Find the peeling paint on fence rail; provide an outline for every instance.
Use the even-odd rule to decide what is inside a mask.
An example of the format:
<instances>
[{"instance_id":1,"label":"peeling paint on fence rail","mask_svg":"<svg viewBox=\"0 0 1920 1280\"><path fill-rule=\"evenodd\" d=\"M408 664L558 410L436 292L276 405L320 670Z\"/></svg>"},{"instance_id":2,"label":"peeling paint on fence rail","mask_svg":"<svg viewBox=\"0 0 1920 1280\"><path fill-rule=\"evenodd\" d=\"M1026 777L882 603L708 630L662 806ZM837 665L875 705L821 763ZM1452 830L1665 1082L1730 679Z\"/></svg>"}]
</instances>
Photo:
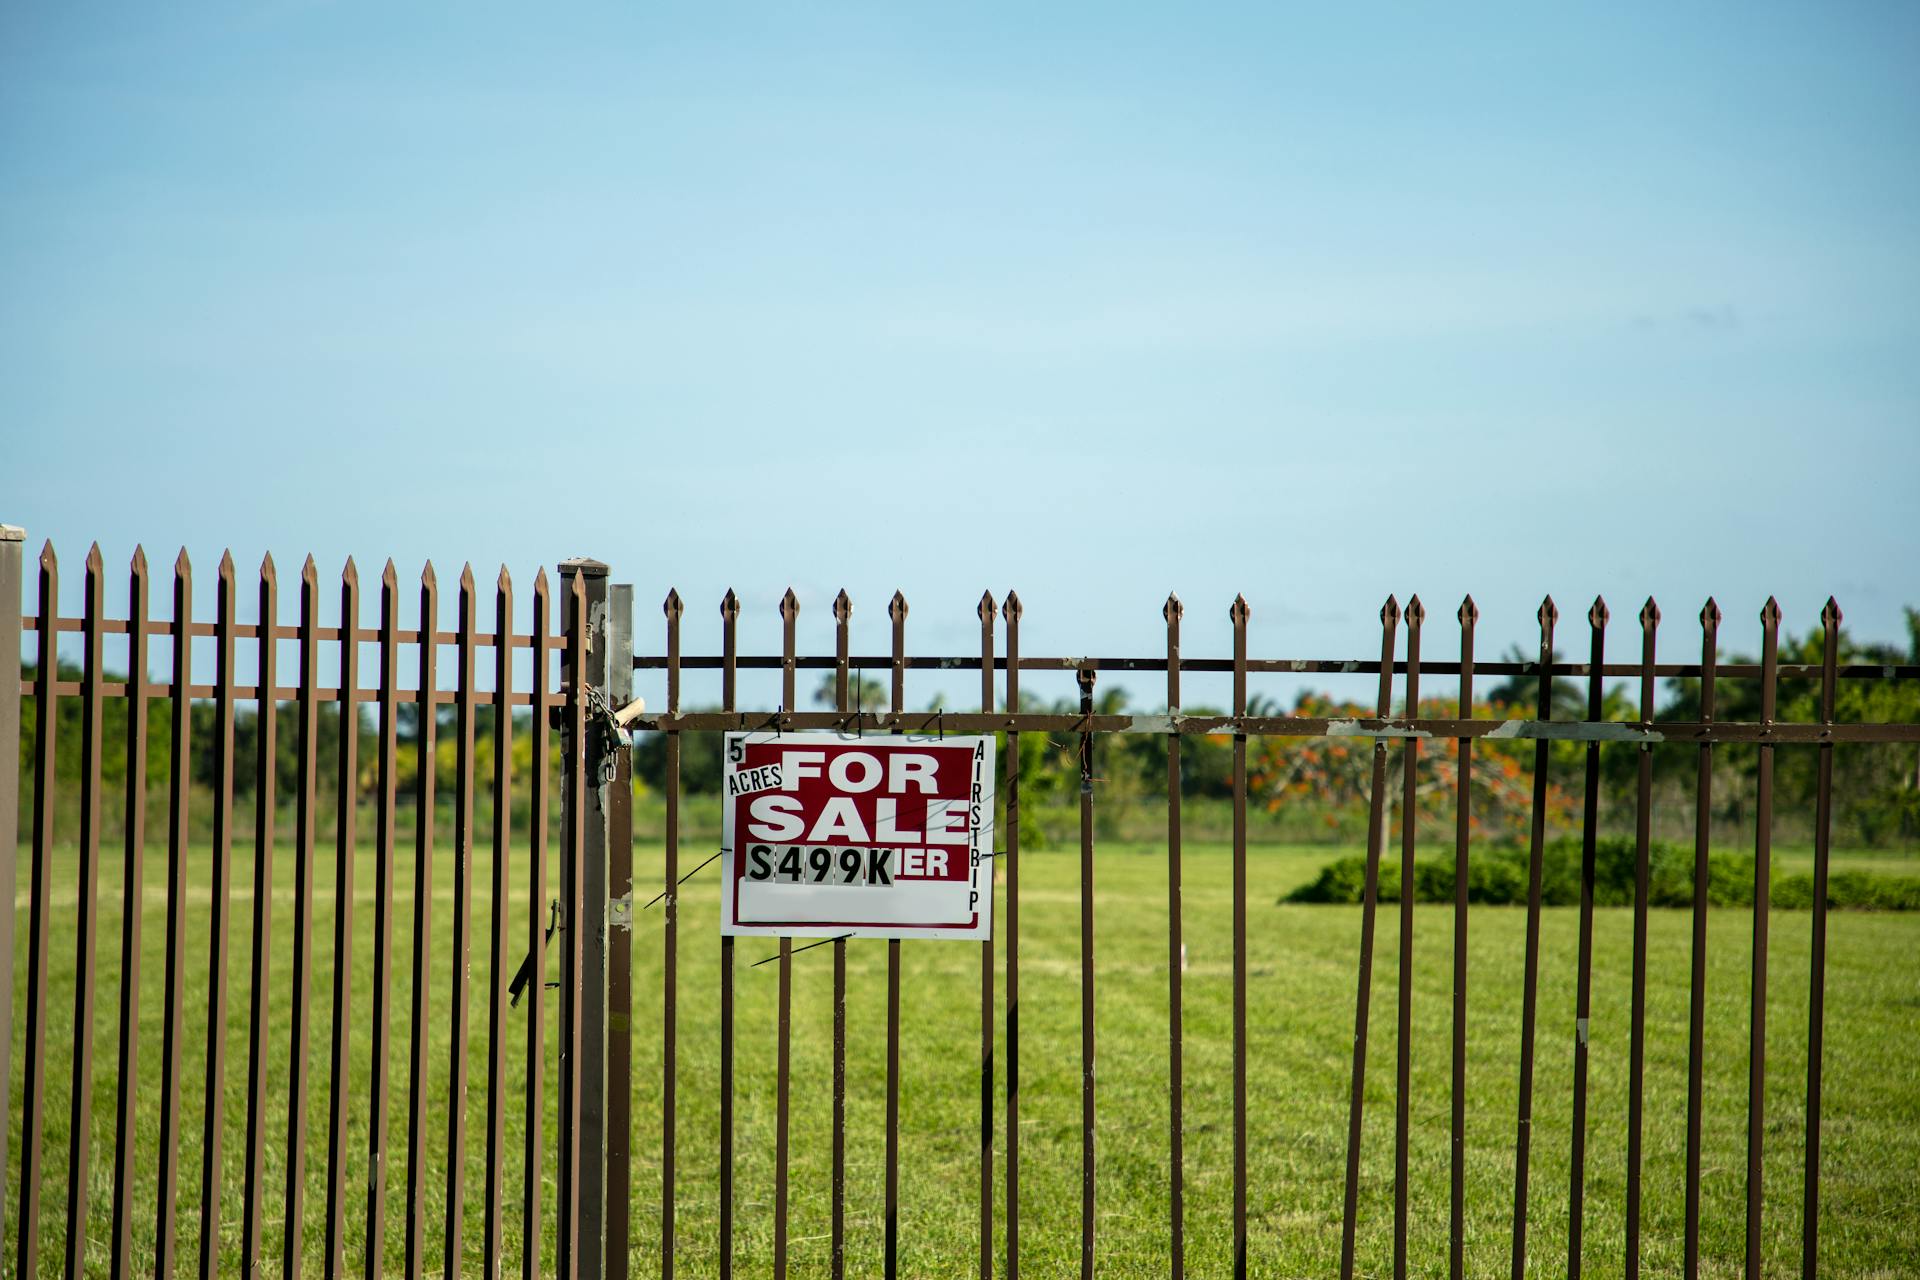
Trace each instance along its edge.
<instances>
[{"instance_id":1,"label":"peeling paint on fence rail","mask_svg":"<svg viewBox=\"0 0 1920 1280\"><path fill-rule=\"evenodd\" d=\"M1920 742L1920 725L1901 723L1819 724L1815 723L1659 722L1657 728L1636 722L1549 721L1520 719L1422 719L1255 716L1244 717L1152 714L991 713L944 711L862 713L762 711L640 715L630 723L633 731L792 730L826 729L904 734L936 739L945 734L993 732L1114 733L1198 736L1329 737L1388 739L1421 738L1614 742L1639 744L1733 742L1785 744Z\"/></svg>"}]
</instances>

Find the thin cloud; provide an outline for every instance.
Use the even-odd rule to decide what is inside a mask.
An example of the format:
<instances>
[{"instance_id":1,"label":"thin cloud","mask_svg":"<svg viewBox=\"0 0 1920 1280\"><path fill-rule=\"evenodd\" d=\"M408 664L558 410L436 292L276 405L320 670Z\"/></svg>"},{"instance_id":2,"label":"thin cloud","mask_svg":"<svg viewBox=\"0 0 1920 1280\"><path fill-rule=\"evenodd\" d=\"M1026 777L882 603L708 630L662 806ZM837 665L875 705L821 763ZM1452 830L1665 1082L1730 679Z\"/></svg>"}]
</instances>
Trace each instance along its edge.
<instances>
[{"instance_id":1,"label":"thin cloud","mask_svg":"<svg viewBox=\"0 0 1920 1280\"><path fill-rule=\"evenodd\" d=\"M1714 306L1697 306L1689 309L1685 314L1687 320L1696 328L1712 332L1727 333L1739 330L1741 326L1740 317L1731 304L1722 303Z\"/></svg>"}]
</instances>

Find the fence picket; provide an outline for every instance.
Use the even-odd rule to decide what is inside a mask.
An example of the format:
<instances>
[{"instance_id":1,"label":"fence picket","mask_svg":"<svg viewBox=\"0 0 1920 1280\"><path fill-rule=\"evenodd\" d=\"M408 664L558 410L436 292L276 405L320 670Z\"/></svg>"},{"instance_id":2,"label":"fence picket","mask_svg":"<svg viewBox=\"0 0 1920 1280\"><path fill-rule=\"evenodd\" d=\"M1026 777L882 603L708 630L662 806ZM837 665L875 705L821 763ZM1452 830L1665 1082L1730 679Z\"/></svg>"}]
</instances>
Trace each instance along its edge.
<instances>
[{"instance_id":1,"label":"fence picket","mask_svg":"<svg viewBox=\"0 0 1920 1280\"><path fill-rule=\"evenodd\" d=\"M545 938L541 928L547 900L548 796L551 755L549 713L552 703L548 690L550 677L551 598L547 575L543 566L534 580L530 643L532 652L530 699L529 841L527 942L529 971L527 1025L525 1045L527 1079L524 1118L522 1280L536 1280L541 1273L544 1160L543 1148L545 1055L544 1048Z\"/></svg>"},{"instance_id":2,"label":"fence picket","mask_svg":"<svg viewBox=\"0 0 1920 1280\"><path fill-rule=\"evenodd\" d=\"M376 871L369 1093L367 1216L364 1263L365 1280L377 1280L384 1272L390 1066L392 953L396 846L398 658L398 582L394 563L387 559L380 578L376 847Z\"/></svg>"},{"instance_id":3,"label":"fence picket","mask_svg":"<svg viewBox=\"0 0 1920 1280\"><path fill-rule=\"evenodd\" d=\"M1805 1280L1812 1280L1818 1273L1819 1209L1823 1051L1829 866L1831 835L1833 752L1831 741L1820 744L1817 764L1812 938L1810 964L1807 1105L1802 1233L1802 1269ZM1836 714L1837 672L1841 611L1836 601L1830 596L1822 612L1823 640L1820 710L1822 723L1832 725Z\"/></svg>"},{"instance_id":4,"label":"fence picket","mask_svg":"<svg viewBox=\"0 0 1920 1280\"><path fill-rule=\"evenodd\" d=\"M675 1270L675 1206L677 1141L678 1031L677 1001L678 981L678 905L681 743L677 731L667 734L665 797L666 802L663 881L665 916L663 934L662 1069L662 1171L660 1247L662 1280L672 1280ZM670 589L663 603L667 655L667 708L671 713L680 710L680 625L684 608L677 590Z\"/></svg>"},{"instance_id":5,"label":"fence picket","mask_svg":"<svg viewBox=\"0 0 1920 1280\"><path fill-rule=\"evenodd\" d=\"M1020 789L1019 680L1020 660L1019 631L1023 608L1016 591L1009 590L1000 610L1006 631L1007 711L1003 833L1002 853L1006 860L1005 962L1006 966L1006 1035L1005 1276L1010 1280L1019 1278L1019 889L1019 793Z\"/></svg>"},{"instance_id":6,"label":"fence picket","mask_svg":"<svg viewBox=\"0 0 1920 1280\"><path fill-rule=\"evenodd\" d=\"M899 1045L902 944L899 939L888 939L887 974L885 1141L884 1196L885 1234L883 1273L887 1280L894 1280L898 1273L899 1184ZM896 717L905 711L904 674L906 669L905 630L908 606L903 594L897 590L889 603L892 643L890 670L890 710ZM793 667L789 664L787 678L791 683ZM790 638L786 656L793 656Z\"/></svg>"},{"instance_id":7,"label":"fence picket","mask_svg":"<svg viewBox=\"0 0 1920 1280\"><path fill-rule=\"evenodd\" d=\"M1411 1085L1411 1037L1414 913L1414 861L1416 842L1416 787L1420 740L1409 738L1402 746L1401 860L1396 1015L1395 1150L1394 1191L1394 1280L1405 1280L1407 1271L1408 1197ZM1408 715L1418 715L1421 631L1426 610L1416 593L1406 607L1406 669L1404 703Z\"/></svg>"},{"instance_id":8,"label":"fence picket","mask_svg":"<svg viewBox=\"0 0 1920 1280\"><path fill-rule=\"evenodd\" d=\"M470 562L459 577L456 718L456 783L452 947L452 977L449 1013L450 1032L447 1134L446 1205L442 1266L448 1275L464 1270L463 1240L470 1005L471 916L475 763L475 688L477 633L477 594Z\"/></svg>"},{"instance_id":9,"label":"fence picket","mask_svg":"<svg viewBox=\"0 0 1920 1280\"><path fill-rule=\"evenodd\" d=\"M846 938L836 938L833 943L833 1020L830 1161L830 1222L829 1269L834 1280L844 1277L845 1256L846 1026ZM836 654L835 679L835 709L843 713L853 711L848 662L851 600L843 588L833 602ZM669 762L677 767L677 756ZM677 739L670 745L677 751ZM677 664L670 669L677 675Z\"/></svg>"},{"instance_id":10,"label":"fence picket","mask_svg":"<svg viewBox=\"0 0 1920 1280\"><path fill-rule=\"evenodd\" d=\"M1246 909L1247 889L1247 734L1237 730L1233 737L1232 790L1233 794L1232 909L1233 992L1232 997L1233 1081L1233 1263L1236 1280L1244 1280L1248 1269L1247 1209L1247 965ZM1247 714L1247 628L1251 610L1243 596L1237 596L1229 610L1233 631L1233 713L1237 717Z\"/></svg>"},{"instance_id":11,"label":"fence picket","mask_svg":"<svg viewBox=\"0 0 1920 1280\"><path fill-rule=\"evenodd\" d=\"M1353 1280L1364 1096L1374 934L1378 894L1378 876L1383 836L1387 743L1377 738L1373 744L1365 881L1364 885L1351 1082L1342 1244L1340 1267L1341 1280ZM1383 718L1390 713L1395 635L1399 618L1398 602L1390 595L1381 611L1382 641L1376 711Z\"/></svg>"},{"instance_id":12,"label":"fence picket","mask_svg":"<svg viewBox=\"0 0 1920 1280\"><path fill-rule=\"evenodd\" d=\"M409 1103L407 1146L407 1211L405 1229L405 1273L409 1280L418 1280L423 1275L427 1209L425 1109L416 1101L427 1096L429 967L432 927L432 871L436 814L438 597L436 572L428 561L421 574L419 599L417 715L415 741L416 763L415 840L408 1095Z\"/></svg>"},{"instance_id":13,"label":"fence picket","mask_svg":"<svg viewBox=\"0 0 1920 1280\"><path fill-rule=\"evenodd\" d=\"M512 801L513 714L511 705L513 592L510 576L503 564L496 580L495 595L492 804L493 835L489 887L489 979L486 992L488 1019L488 1073L484 1185L483 1264L487 1280L497 1280L503 1273L502 1230L504 1195L506 1101L502 1095L506 1071L506 1003L509 972L507 950Z\"/></svg>"},{"instance_id":14,"label":"fence picket","mask_svg":"<svg viewBox=\"0 0 1920 1280\"><path fill-rule=\"evenodd\" d=\"M178 1188L185 976L181 951L184 941L186 894L185 865L190 839L189 820L191 725L191 566L184 548L175 561L172 629L173 666L169 792L165 989L155 1275L171 1278L177 1265L176 1202ZM23 1267L21 1275L34 1274Z\"/></svg>"},{"instance_id":15,"label":"fence picket","mask_svg":"<svg viewBox=\"0 0 1920 1280\"><path fill-rule=\"evenodd\" d=\"M311 554L302 567L299 636L300 655L298 768L299 784L297 817L293 965L294 1006L289 1082L287 1161L282 1272L287 1275L301 1274L303 1251L303 1211L310 1004L312 910L317 793L318 672L318 579Z\"/></svg>"},{"instance_id":16,"label":"fence picket","mask_svg":"<svg viewBox=\"0 0 1920 1280\"><path fill-rule=\"evenodd\" d=\"M39 630L35 672L34 809L30 880L25 1069L23 1073L22 1136L17 1227L17 1276L38 1275L46 1073L49 922L52 847L55 832L54 797L58 712L56 688L57 679L58 562L50 540L39 554L39 611L43 624Z\"/></svg>"},{"instance_id":17,"label":"fence picket","mask_svg":"<svg viewBox=\"0 0 1920 1280\"><path fill-rule=\"evenodd\" d=\"M1625 1251L1625 1280L1638 1280L1640 1260L1641 1184L1643 1153L1645 1030L1647 959L1647 930L1650 890L1650 866L1653 746L1643 743L1639 750L1635 806L1635 888L1633 930L1633 966L1630 1025ZM1660 613L1652 597L1648 598L1639 615L1642 626L1642 671L1639 694L1640 720L1650 724L1654 716L1656 636Z\"/></svg>"},{"instance_id":18,"label":"fence picket","mask_svg":"<svg viewBox=\"0 0 1920 1280\"><path fill-rule=\"evenodd\" d=\"M1548 744L1544 738L1535 743L1523 992L1518 1111L1515 1147L1515 1169L1511 1275L1514 1280L1524 1280L1528 1229L1529 1172L1531 1141L1541 915L1542 878L1548 769ZM1552 719L1553 639L1558 612L1550 596L1545 599L1537 614L1540 627L1538 717L1543 721Z\"/></svg>"},{"instance_id":19,"label":"fence picket","mask_svg":"<svg viewBox=\"0 0 1920 1280\"><path fill-rule=\"evenodd\" d=\"M109 1275L120 1280L131 1272L133 1245L133 1185L138 1084L138 1041L144 878L149 708L147 689L150 612L148 565L143 550L137 546L130 565L128 605L128 700L126 742L125 822L117 1084L116 1089L113 1221ZM250 1211L249 1223L258 1221Z\"/></svg>"},{"instance_id":20,"label":"fence picket","mask_svg":"<svg viewBox=\"0 0 1920 1280\"><path fill-rule=\"evenodd\" d=\"M993 1237L994 1017L994 946L991 938L981 943L981 984L980 1117L979 1264L981 1280L991 1280L993 1269ZM981 623L982 713L994 712L994 635L995 603L990 592L984 592L976 610ZM994 876L990 869L986 875L990 907Z\"/></svg>"},{"instance_id":21,"label":"fence picket","mask_svg":"<svg viewBox=\"0 0 1920 1280\"><path fill-rule=\"evenodd\" d=\"M1184 1170L1184 1095L1183 994L1184 949L1182 889L1182 769L1181 734L1169 731L1167 782L1168 897L1169 917L1168 971L1169 1085L1169 1275L1176 1280L1185 1275ZM1178 717L1181 705L1181 669L1180 626L1185 608L1172 592L1161 610L1166 625L1168 717Z\"/></svg>"},{"instance_id":22,"label":"fence picket","mask_svg":"<svg viewBox=\"0 0 1920 1280\"><path fill-rule=\"evenodd\" d=\"M1697 1280L1699 1269L1700 1178L1702 1161L1702 1125L1707 924L1712 783L1712 740L1703 740L1699 749L1695 794L1696 819L1691 930L1686 1171L1683 1269L1686 1280ZM1701 611L1702 659L1700 666L1700 717L1705 724L1714 719L1719 607L1710 597Z\"/></svg>"},{"instance_id":23,"label":"fence picket","mask_svg":"<svg viewBox=\"0 0 1920 1280\"><path fill-rule=\"evenodd\" d=\"M1582 857L1581 865L1572 1104L1567 1272L1570 1280L1577 1280L1581 1273L1584 1218L1587 1122L1588 1052L1590 1033L1594 893L1601 744L1595 739L1586 745L1583 785ZM1590 650L1587 720L1599 723L1603 713L1603 668L1604 634L1609 615L1605 601L1597 596L1589 611Z\"/></svg>"},{"instance_id":24,"label":"fence picket","mask_svg":"<svg viewBox=\"0 0 1920 1280\"><path fill-rule=\"evenodd\" d=\"M734 1038L734 937L721 937L719 1107L719 1201L718 1228L719 1266L721 1280L731 1280L733 1264L734 1171L733 1072ZM723 664L722 711L729 714L736 709L737 622L740 610L738 596L729 588L721 603Z\"/></svg>"},{"instance_id":25,"label":"fence picket","mask_svg":"<svg viewBox=\"0 0 1920 1280\"><path fill-rule=\"evenodd\" d=\"M1079 815L1080 853L1079 900L1082 1168L1081 1245L1081 1280L1094 1280L1096 1251L1096 1044L1094 934L1094 803L1093 736L1091 730L1081 733L1078 752L1080 777ZM1090 718L1094 709L1095 672L1082 668L1077 674L1082 715ZM1243 1095L1236 1089L1236 1115L1244 1115ZM1243 1003L1237 1002L1236 1018L1240 1020ZM1244 897L1237 894L1236 907Z\"/></svg>"},{"instance_id":26,"label":"fence picket","mask_svg":"<svg viewBox=\"0 0 1920 1280\"><path fill-rule=\"evenodd\" d=\"M231 855L234 800L236 580L230 552L219 562L216 633L215 788L214 794L208 1012L203 1123L199 1272L203 1280L209 1280L221 1270L219 1257L226 1028L231 908Z\"/></svg>"},{"instance_id":27,"label":"fence picket","mask_svg":"<svg viewBox=\"0 0 1920 1280\"><path fill-rule=\"evenodd\" d=\"M329 1076L328 1173L326 1204L326 1275L331 1278L345 1273L346 1145L349 1058L354 882L357 829L358 755L358 678L359 578L353 560L349 557L342 575L339 654L340 719L335 786L336 816L336 848L334 874L333 978Z\"/></svg>"},{"instance_id":28,"label":"fence picket","mask_svg":"<svg viewBox=\"0 0 1920 1280\"><path fill-rule=\"evenodd\" d=\"M76 917L76 975L73 1026L75 1044L70 1095L69 1158L66 1212L66 1276L73 1278L84 1276L91 1125L91 1112L102 786L104 565L96 542L85 560L83 651L80 833Z\"/></svg>"},{"instance_id":29,"label":"fence picket","mask_svg":"<svg viewBox=\"0 0 1920 1280\"><path fill-rule=\"evenodd\" d=\"M1766 1033L1770 908L1772 814L1774 779L1774 744L1764 740L1759 744L1756 795L1754 891L1751 954L1749 1080L1747 1133L1745 1274L1749 1280L1759 1280L1762 1273L1763 1161L1765 1126ZM1776 715L1779 606L1770 596L1761 613L1763 633L1760 719L1763 724L1772 724Z\"/></svg>"},{"instance_id":30,"label":"fence picket","mask_svg":"<svg viewBox=\"0 0 1920 1280\"><path fill-rule=\"evenodd\" d=\"M1465 1199L1465 1106L1467 1070L1469 879L1472 800L1471 785L1473 760L1472 739L1462 736L1457 743L1456 827L1455 836L1452 975L1453 979L1450 1150L1449 1280L1462 1280L1464 1275ZM1480 613L1471 595L1466 595L1456 614L1461 630L1459 670L1459 715L1465 717L1473 715L1474 631ZM1416 676L1419 664L1409 661L1409 678Z\"/></svg>"}]
</instances>

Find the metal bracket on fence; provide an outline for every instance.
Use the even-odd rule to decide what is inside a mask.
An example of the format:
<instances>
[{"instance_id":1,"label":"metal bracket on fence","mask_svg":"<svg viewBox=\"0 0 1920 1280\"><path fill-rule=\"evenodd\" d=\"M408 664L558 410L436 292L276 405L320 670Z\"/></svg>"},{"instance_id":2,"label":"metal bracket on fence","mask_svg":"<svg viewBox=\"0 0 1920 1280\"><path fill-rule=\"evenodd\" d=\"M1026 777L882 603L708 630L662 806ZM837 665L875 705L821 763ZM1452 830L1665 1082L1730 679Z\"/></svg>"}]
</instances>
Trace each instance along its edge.
<instances>
[{"instance_id":1,"label":"metal bracket on fence","mask_svg":"<svg viewBox=\"0 0 1920 1280\"><path fill-rule=\"evenodd\" d=\"M509 983L510 1007L517 1007L522 994L532 976L536 956L530 951ZM556 931L560 928L560 901L556 898L549 901L549 920L543 935L541 950L542 956Z\"/></svg>"}]
</instances>

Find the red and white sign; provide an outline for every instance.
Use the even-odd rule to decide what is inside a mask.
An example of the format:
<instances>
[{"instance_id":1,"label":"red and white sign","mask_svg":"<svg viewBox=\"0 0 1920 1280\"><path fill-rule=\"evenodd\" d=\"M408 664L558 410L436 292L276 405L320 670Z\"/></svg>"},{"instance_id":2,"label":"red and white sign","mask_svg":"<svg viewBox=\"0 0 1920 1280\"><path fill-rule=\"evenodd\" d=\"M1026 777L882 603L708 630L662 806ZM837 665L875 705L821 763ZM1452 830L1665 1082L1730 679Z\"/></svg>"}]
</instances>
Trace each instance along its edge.
<instances>
[{"instance_id":1,"label":"red and white sign","mask_svg":"<svg viewBox=\"0 0 1920 1280\"><path fill-rule=\"evenodd\" d=\"M995 744L991 737L752 732L726 734L723 785L724 816L722 934L737 935L991 939Z\"/></svg>"}]
</instances>

